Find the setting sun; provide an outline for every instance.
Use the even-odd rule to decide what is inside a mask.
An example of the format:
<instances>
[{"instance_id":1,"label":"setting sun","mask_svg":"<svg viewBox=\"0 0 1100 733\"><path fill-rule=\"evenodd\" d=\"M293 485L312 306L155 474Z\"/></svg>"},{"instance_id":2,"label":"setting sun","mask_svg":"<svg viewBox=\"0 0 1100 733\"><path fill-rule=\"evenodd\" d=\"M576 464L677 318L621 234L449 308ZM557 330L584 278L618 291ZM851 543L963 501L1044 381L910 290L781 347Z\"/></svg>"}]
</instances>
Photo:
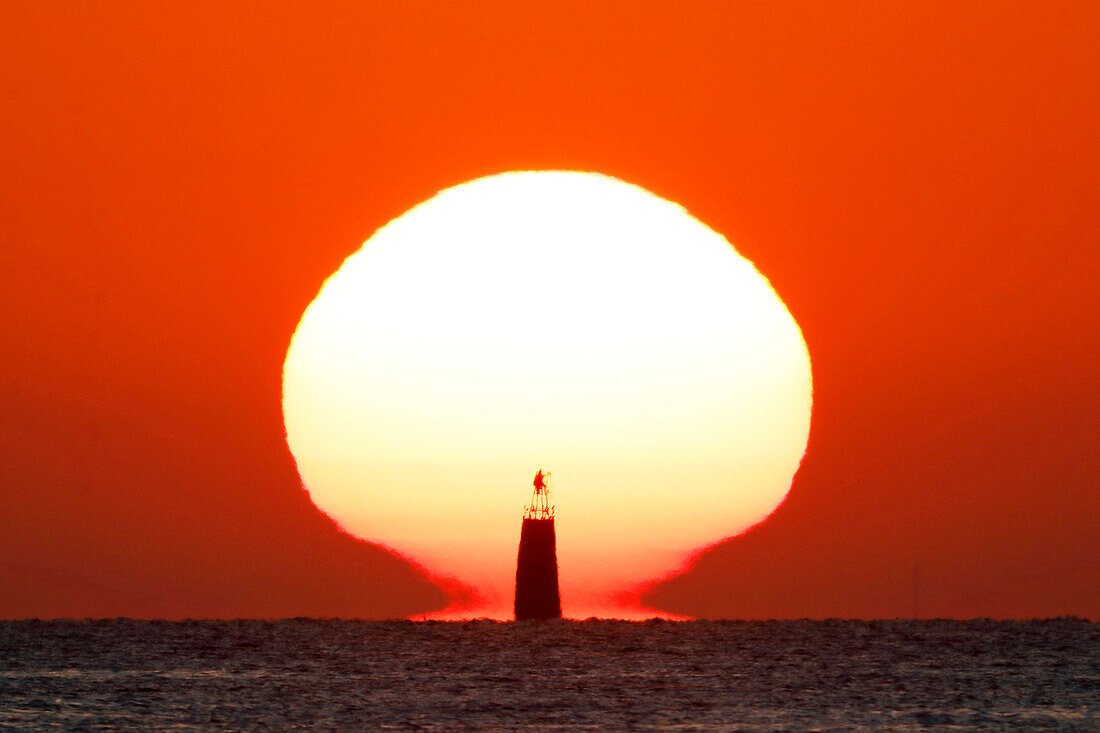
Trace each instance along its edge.
<instances>
[{"instance_id":1,"label":"setting sun","mask_svg":"<svg viewBox=\"0 0 1100 733\"><path fill-rule=\"evenodd\" d=\"M723 238L673 203L606 175L571 172L517 172L483 178L445 190L381 228L329 278L301 319L285 361L283 399L288 442L313 502L350 533L405 553L438 577L450 577L475 589L481 600L460 615L508 617L520 520L535 468L553 469L564 615L632 615L628 594L642 583L672 573L697 549L743 530L767 517L785 497L807 444L811 407L810 359L799 328L766 279Z\"/></svg>"}]
</instances>

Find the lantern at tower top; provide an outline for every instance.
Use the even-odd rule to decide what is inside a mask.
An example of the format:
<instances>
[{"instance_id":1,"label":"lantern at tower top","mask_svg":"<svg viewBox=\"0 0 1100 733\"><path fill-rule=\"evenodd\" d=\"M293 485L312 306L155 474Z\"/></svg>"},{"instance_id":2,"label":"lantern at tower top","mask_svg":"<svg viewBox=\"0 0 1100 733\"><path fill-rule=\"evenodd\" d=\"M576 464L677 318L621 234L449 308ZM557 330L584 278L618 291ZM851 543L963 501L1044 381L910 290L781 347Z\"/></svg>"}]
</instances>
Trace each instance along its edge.
<instances>
[{"instance_id":1,"label":"lantern at tower top","mask_svg":"<svg viewBox=\"0 0 1100 733\"><path fill-rule=\"evenodd\" d=\"M530 504L524 507L524 519L553 519L555 507L549 503L549 484L550 472L539 469L534 478L533 483L534 488Z\"/></svg>"}]
</instances>

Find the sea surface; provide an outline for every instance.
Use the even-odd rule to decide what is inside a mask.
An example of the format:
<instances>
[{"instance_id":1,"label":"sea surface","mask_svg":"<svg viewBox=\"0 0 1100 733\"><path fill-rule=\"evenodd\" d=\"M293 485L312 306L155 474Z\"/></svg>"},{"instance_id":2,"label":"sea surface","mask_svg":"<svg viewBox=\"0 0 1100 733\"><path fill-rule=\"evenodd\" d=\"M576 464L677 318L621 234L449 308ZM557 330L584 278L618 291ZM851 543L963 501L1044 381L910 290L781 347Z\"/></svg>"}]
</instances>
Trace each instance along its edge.
<instances>
[{"instance_id":1,"label":"sea surface","mask_svg":"<svg viewBox=\"0 0 1100 733\"><path fill-rule=\"evenodd\" d=\"M1031 621L723 621L379 622L313 619L167 622L119 619L102 621L0 621L0 730L102 729L249 730L315 729L441 731L464 730L582 731L600 729L690 731L733 730L911 731L915 730L1100 731L1100 625L1075 618Z\"/></svg>"}]
</instances>

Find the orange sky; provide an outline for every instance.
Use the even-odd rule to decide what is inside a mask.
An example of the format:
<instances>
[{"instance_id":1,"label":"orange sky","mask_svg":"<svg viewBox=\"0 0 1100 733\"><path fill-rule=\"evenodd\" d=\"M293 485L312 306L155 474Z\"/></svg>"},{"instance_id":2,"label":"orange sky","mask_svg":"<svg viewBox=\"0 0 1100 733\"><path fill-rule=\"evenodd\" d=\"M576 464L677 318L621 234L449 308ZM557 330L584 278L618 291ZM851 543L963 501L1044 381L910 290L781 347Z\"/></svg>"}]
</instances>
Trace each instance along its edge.
<instances>
[{"instance_id":1,"label":"orange sky","mask_svg":"<svg viewBox=\"0 0 1100 733\"><path fill-rule=\"evenodd\" d=\"M786 503L763 525L706 553L692 571L654 589L648 602L677 614L738 617L1100 614L1097 259L1099 8L1095 3L701 3L686 12L680 4L596 3L530 5L373 3L257 5L9 2L0 9L2 128L0 288L0 616L397 616L439 608L444 596L398 558L339 533L302 492L283 437L279 374L294 327L325 278L379 226L443 187L507 169L590 169L623 178L681 204L729 239L768 276L801 327L814 363L814 416L807 456Z\"/></svg>"}]
</instances>

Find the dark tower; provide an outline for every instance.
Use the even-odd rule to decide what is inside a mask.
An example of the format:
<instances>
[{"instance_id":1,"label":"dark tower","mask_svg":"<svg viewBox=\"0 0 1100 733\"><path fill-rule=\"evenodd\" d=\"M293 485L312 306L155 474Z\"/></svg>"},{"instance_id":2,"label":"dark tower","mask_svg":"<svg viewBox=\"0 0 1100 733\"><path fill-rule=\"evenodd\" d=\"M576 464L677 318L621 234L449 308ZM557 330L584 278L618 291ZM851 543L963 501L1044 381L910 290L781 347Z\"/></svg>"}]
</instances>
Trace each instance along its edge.
<instances>
[{"instance_id":1,"label":"dark tower","mask_svg":"<svg viewBox=\"0 0 1100 733\"><path fill-rule=\"evenodd\" d=\"M548 473L539 470L535 477L531 504L525 508L518 554L514 608L516 620L560 618L561 612L556 555L556 538L554 522L554 507L549 504Z\"/></svg>"}]
</instances>

